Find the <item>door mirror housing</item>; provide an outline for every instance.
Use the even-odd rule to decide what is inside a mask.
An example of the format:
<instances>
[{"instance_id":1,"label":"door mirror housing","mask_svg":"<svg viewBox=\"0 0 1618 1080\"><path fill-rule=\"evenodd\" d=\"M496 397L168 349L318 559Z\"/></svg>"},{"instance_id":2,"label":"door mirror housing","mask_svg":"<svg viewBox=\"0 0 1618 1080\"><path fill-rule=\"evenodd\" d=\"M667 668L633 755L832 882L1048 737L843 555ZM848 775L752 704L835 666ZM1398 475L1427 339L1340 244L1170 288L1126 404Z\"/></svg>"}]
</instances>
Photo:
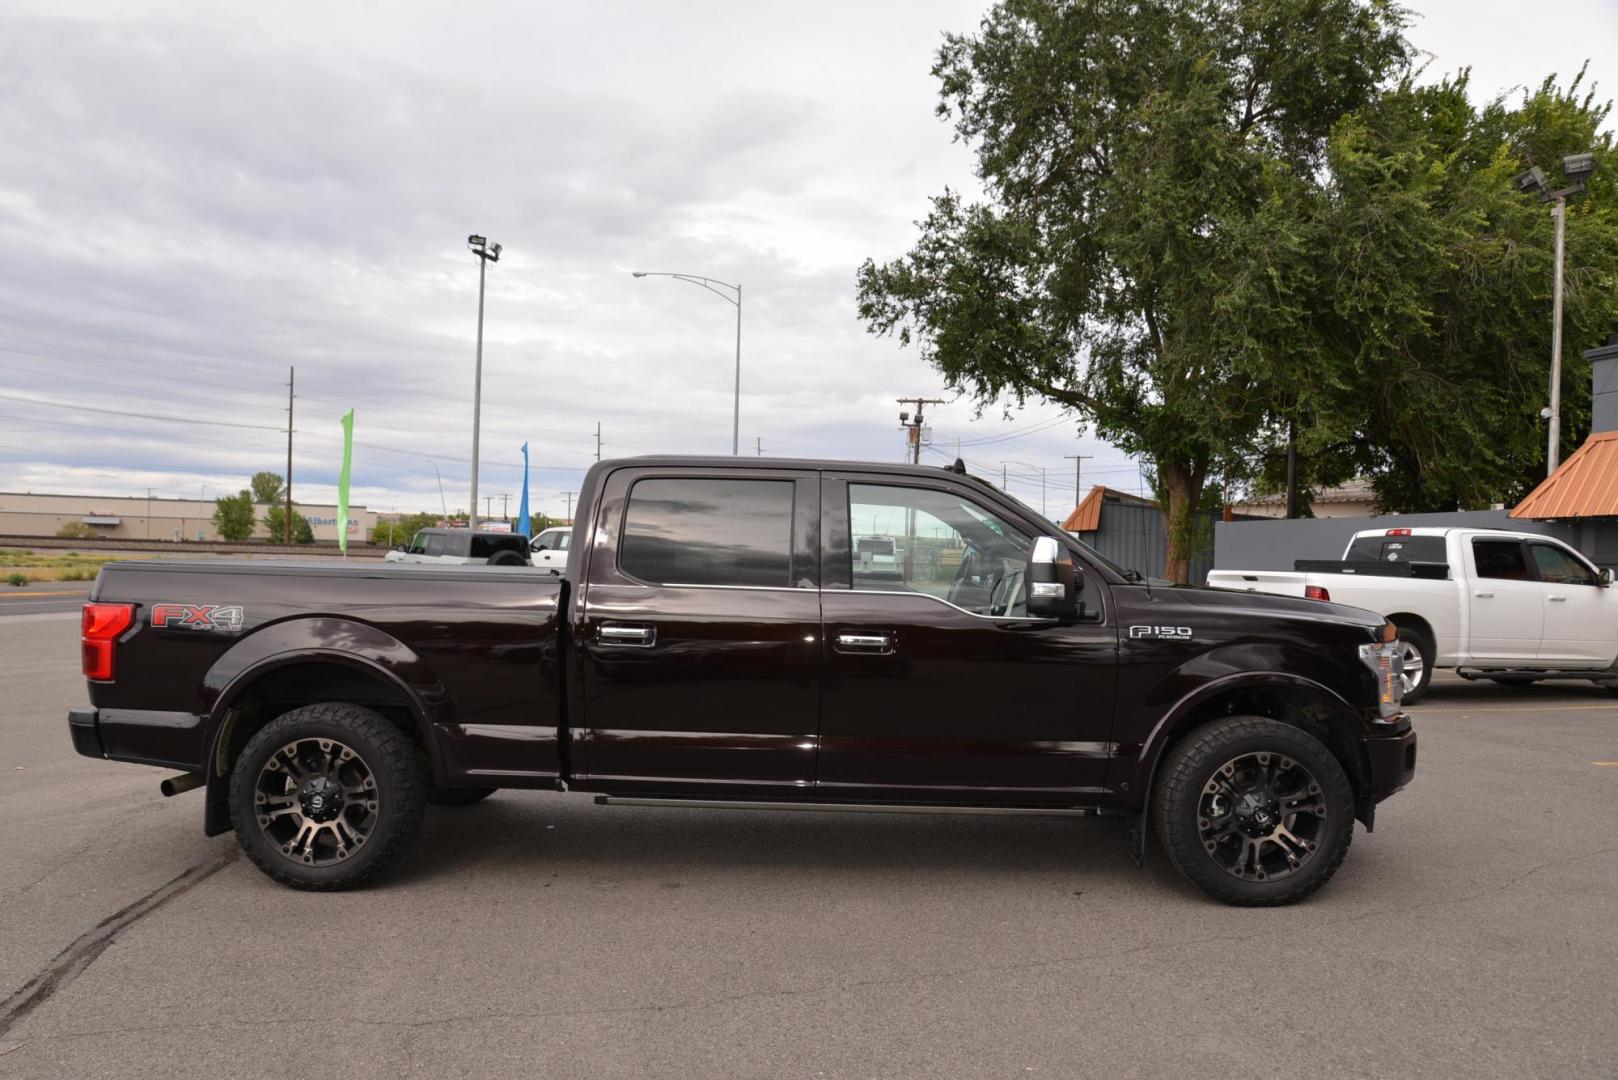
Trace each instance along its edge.
<instances>
[{"instance_id":1,"label":"door mirror housing","mask_svg":"<svg viewBox=\"0 0 1618 1080\"><path fill-rule=\"evenodd\" d=\"M1605 588L1611 586L1614 580L1614 572L1612 568L1604 568L1600 571L1599 580L1600 585Z\"/></svg>"},{"instance_id":2,"label":"door mirror housing","mask_svg":"<svg viewBox=\"0 0 1618 1080\"><path fill-rule=\"evenodd\" d=\"M1035 539L1025 574L1026 610L1030 616L1040 618L1071 619L1077 615L1077 598L1080 587L1080 577L1070 556L1053 537L1042 536Z\"/></svg>"},{"instance_id":3,"label":"door mirror housing","mask_svg":"<svg viewBox=\"0 0 1618 1080\"><path fill-rule=\"evenodd\" d=\"M394 550L403 553L408 553L409 549L407 545L403 544L400 544L395 546Z\"/></svg>"}]
</instances>

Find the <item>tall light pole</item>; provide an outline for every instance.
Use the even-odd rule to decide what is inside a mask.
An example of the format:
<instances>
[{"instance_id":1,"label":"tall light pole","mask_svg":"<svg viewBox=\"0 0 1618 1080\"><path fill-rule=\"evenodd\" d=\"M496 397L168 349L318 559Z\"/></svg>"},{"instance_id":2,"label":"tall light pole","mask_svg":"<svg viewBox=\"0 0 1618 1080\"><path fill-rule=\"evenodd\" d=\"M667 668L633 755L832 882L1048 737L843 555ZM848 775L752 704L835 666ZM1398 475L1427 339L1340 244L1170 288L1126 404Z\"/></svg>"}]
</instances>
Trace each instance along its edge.
<instances>
[{"instance_id":1,"label":"tall light pole","mask_svg":"<svg viewBox=\"0 0 1618 1080\"><path fill-rule=\"evenodd\" d=\"M441 511L443 518L447 521L449 517L447 510L447 502L445 498L441 475L436 462L432 459L427 459L432 466L437 480L441 498Z\"/></svg>"},{"instance_id":2,"label":"tall light pole","mask_svg":"<svg viewBox=\"0 0 1618 1080\"><path fill-rule=\"evenodd\" d=\"M658 276L671 277L706 289L736 307L736 335L733 413L733 456L739 455L739 406L741 359L741 312L742 288L740 284L731 284L702 276L683 273L632 271L632 277L639 278ZM730 289L735 296L728 295L720 289Z\"/></svg>"},{"instance_id":3,"label":"tall light pole","mask_svg":"<svg viewBox=\"0 0 1618 1080\"><path fill-rule=\"evenodd\" d=\"M480 260L479 290L474 395L474 406L471 471L470 527L475 530L478 520L476 509L478 498L478 468L481 402L481 369L484 309L484 293L487 264L498 261L503 247L497 243L490 244L485 237L474 234L468 237L468 247Z\"/></svg>"},{"instance_id":4,"label":"tall light pole","mask_svg":"<svg viewBox=\"0 0 1618 1080\"><path fill-rule=\"evenodd\" d=\"M1548 419L1547 477L1555 472L1559 463L1561 393L1560 386L1562 342L1565 229L1566 203L1569 197L1583 193L1595 166L1593 153L1570 154L1563 158L1563 170L1568 186L1555 191L1547 191L1544 171L1535 165L1514 178L1518 190L1526 194L1538 192L1541 202L1550 202L1555 225L1552 348L1552 364L1550 380L1550 404L1545 413Z\"/></svg>"}]
</instances>

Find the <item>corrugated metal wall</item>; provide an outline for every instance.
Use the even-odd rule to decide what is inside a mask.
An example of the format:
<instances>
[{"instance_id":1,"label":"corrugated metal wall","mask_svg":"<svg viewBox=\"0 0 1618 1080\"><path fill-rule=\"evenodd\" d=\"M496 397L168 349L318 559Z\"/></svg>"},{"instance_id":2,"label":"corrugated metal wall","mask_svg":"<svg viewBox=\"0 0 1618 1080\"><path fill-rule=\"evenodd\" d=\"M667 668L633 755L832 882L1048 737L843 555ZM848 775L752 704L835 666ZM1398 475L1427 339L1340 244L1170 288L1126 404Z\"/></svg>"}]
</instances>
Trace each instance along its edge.
<instances>
[{"instance_id":1,"label":"corrugated metal wall","mask_svg":"<svg viewBox=\"0 0 1618 1080\"><path fill-rule=\"evenodd\" d=\"M1109 500L1103 504L1099 530L1076 534L1079 538L1116 563L1153 577L1162 577L1167 553L1167 541L1163 515L1157 507ZM1214 514L1209 514L1204 549L1196 554L1191 562L1190 579L1191 584L1202 584L1214 564L1212 543Z\"/></svg>"}]
</instances>

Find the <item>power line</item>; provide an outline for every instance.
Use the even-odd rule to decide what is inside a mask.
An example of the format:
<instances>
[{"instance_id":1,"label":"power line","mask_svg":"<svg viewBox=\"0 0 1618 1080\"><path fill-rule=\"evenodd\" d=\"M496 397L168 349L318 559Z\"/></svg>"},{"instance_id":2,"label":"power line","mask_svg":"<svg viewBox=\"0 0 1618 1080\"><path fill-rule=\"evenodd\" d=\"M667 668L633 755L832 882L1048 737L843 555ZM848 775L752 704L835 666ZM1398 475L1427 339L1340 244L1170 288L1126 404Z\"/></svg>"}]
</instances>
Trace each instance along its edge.
<instances>
[{"instance_id":1,"label":"power line","mask_svg":"<svg viewBox=\"0 0 1618 1080\"><path fill-rule=\"evenodd\" d=\"M100 413L160 420L187 425L201 425L242 429L271 431L281 433L284 429L274 426L234 423L222 421L210 421L187 417L183 418L79 405L72 405L1 393L0 399L15 401L40 406L76 411Z\"/></svg>"}]
</instances>

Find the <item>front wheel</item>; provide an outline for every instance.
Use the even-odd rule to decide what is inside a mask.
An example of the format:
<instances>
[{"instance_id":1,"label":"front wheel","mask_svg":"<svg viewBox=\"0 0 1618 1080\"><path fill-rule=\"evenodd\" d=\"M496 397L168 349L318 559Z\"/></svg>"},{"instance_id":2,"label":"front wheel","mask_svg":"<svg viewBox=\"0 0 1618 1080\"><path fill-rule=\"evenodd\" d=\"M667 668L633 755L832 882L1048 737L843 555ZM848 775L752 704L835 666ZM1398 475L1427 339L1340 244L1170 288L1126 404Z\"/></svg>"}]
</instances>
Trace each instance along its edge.
<instances>
[{"instance_id":1,"label":"front wheel","mask_svg":"<svg viewBox=\"0 0 1618 1080\"><path fill-rule=\"evenodd\" d=\"M425 810L426 783L414 745L404 732L375 711L351 704L329 703L296 708L275 719L251 737L235 763L229 788L232 823L242 849L263 872L282 884L301 889L336 890L355 886L375 876L407 850L420 828Z\"/></svg>"},{"instance_id":2,"label":"front wheel","mask_svg":"<svg viewBox=\"0 0 1618 1080\"><path fill-rule=\"evenodd\" d=\"M1275 906L1302 900L1325 884L1343 861L1353 836L1353 793L1344 770L1331 751L1311 735L1288 724L1264 717L1231 717L1197 728L1171 749L1161 765L1151 807L1159 838L1173 866L1207 894L1225 903L1244 906Z\"/></svg>"}]
</instances>

